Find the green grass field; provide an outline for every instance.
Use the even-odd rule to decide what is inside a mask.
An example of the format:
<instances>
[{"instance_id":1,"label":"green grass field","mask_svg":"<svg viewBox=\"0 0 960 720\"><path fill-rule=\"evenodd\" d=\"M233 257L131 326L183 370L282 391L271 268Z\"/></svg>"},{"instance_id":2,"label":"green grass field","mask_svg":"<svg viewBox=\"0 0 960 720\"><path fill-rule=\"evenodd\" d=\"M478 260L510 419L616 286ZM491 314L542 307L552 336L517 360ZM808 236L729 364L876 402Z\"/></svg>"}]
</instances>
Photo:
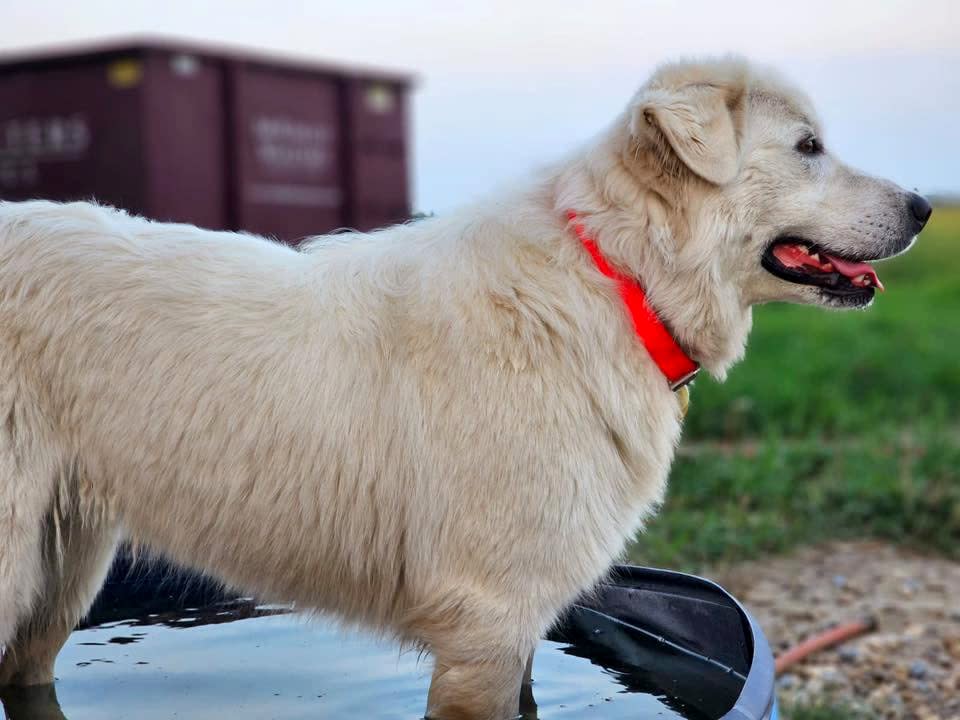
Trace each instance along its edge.
<instances>
[{"instance_id":1,"label":"green grass field","mask_svg":"<svg viewBox=\"0 0 960 720\"><path fill-rule=\"evenodd\" d=\"M690 570L789 549L798 544L842 537L881 537L960 555L960 208L938 208L913 251L876 267L887 289L866 312L832 312L810 307L774 305L757 308L746 360L734 369L723 385L704 378L696 382L679 457L672 470L667 504L630 550L630 560Z\"/></svg>"}]
</instances>

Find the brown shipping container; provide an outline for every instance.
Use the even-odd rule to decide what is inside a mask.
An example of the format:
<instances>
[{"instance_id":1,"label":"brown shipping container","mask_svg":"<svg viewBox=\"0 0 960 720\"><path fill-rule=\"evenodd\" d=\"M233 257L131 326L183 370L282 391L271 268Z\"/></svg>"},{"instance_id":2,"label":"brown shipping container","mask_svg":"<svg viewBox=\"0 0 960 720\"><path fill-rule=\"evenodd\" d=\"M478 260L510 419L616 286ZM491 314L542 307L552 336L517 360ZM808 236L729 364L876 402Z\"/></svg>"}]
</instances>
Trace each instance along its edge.
<instances>
[{"instance_id":1,"label":"brown shipping container","mask_svg":"<svg viewBox=\"0 0 960 720\"><path fill-rule=\"evenodd\" d=\"M407 129L409 78L402 75L287 60L246 53L158 41L139 41L55 54L0 58L0 198L96 199L155 219L188 222L211 228L249 230L295 243L304 237L346 227L367 230L407 219L410 213Z\"/></svg>"}]
</instances>

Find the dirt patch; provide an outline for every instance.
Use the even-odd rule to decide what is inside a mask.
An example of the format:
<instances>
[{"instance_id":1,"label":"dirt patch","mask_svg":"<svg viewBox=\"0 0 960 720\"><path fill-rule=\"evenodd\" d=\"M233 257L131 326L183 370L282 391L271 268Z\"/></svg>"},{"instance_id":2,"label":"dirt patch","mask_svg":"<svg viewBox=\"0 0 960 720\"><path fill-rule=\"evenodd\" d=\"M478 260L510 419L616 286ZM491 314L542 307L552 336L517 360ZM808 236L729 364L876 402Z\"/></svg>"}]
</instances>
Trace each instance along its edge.
<instances>
[{"instance_id":1,"label":"dirt patch","mask_svg":"<svg viewBox=\"0 0 960 720\"><path fill-rule=\"evenodd\" d=\"M831 543L802 550L789 556L753 562L713 574L723 585L749 607L765 631L775 654L840 622L872 616L879 625L874 632L812 656L778 678L780 699L786 704L827 699L843 702L863 711L868 718L960 719L960 562L926 556L878 542Z\"/></svg>"}]
</instances>

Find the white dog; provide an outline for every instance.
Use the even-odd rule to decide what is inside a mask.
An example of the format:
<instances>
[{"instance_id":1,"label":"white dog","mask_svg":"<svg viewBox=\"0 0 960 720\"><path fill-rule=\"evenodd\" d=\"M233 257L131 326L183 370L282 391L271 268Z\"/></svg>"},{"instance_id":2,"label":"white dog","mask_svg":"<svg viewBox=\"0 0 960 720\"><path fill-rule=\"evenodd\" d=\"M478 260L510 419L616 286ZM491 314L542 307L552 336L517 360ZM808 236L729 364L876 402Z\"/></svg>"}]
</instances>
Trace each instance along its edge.
<instances>
[{"instance_id":1,"label":"white dog","mask_svg":"<svg viewBox=\"0 0 960 720\"><path fill-rule=\"evenodd\" d=\"M835 307L864 307L881 284L867 262L904 251L931 213L924 199L845 167L824 148L817 120L804 96L778 78L738 60L670 65L660 69L604 134L529 186L441 217L380 231L314 239L300 252L253 236L154 223L94 204L37 202L0 204L0 640L7 648L0 684L51 682L55 654L96 593L121 537L264 598L291 601L422 644L436 659L427 712L433 717L502 719L515 715L523 667L538 640L568 603L597 582L661 499L682 423L676 388L696 363L721 379L744 350L754 304L779 299ZM623 300L642 292L659 320Z\"/></svg>"}]
</instances>

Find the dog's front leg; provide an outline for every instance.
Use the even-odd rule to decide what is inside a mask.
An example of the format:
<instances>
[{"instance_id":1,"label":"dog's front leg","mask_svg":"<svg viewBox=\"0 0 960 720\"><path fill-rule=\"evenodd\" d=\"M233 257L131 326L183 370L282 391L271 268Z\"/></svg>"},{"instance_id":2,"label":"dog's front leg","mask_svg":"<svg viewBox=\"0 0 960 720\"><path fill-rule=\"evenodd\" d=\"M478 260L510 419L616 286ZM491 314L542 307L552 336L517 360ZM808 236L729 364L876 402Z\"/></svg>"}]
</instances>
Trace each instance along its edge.
<instances>
[{"instance_id":1,"label":"dog's front leg","mask_svg":"<svg viewBox=\"0 0 960 720\"><path fill-rule=\"evenodd\" d=\"M427 720L473 720L477 718L496 720L519 717L523 720L537 720L537 703L533 696L533 655L531 651L520 678L519 716L516 703L510 702L510 694L514 689L507 676L500 692L496 689L502 681L497 679L500 674L513 672L509 667L491 668L486 662L481 665L461 665L453 675L449 674L452 669L438 664L434 670L427 707ZM478 692L477 688L464 683L454 687L459 678L470 677L478 671L487 679L480 679L485 691ZM460 692L461 699L452 698L453 692Z\"/></svg>"},{"instance_id":2,"label":"dog's front leg","mask_svg":"<svg viewBox=\"0 0 960 720\"><path fill-rule=\"evenodd\" d=\"M429 692L426 717L430 720L513 720L519 716L519 701L525 661L521 655L506 654L501 657L491 657L477 662L449 663L441 657L437 658Z\"/></svg>"}]
</instances>

